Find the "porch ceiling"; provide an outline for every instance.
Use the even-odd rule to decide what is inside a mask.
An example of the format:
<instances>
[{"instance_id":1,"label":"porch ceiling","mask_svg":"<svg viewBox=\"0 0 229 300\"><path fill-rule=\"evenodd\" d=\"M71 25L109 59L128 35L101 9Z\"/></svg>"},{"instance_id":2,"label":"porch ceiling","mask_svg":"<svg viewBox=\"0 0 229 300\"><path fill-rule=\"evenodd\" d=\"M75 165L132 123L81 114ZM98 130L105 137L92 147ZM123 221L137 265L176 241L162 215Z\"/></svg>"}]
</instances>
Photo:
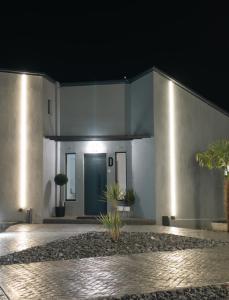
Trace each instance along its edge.
<instances>
[{"instance_id":1,"label":"porch ceiling","mask_svg":"<svg viewBox=\"0 0 229 300\"><path fill-rule=\"evenodd\" d=\"M45 138L56 141L63 141L61 142L68 141L113 141L128 140L141 139L145 138L149 138L152 136L148 135L104 135L100 136L45 136Z\"/></svg>"}]
</instances>

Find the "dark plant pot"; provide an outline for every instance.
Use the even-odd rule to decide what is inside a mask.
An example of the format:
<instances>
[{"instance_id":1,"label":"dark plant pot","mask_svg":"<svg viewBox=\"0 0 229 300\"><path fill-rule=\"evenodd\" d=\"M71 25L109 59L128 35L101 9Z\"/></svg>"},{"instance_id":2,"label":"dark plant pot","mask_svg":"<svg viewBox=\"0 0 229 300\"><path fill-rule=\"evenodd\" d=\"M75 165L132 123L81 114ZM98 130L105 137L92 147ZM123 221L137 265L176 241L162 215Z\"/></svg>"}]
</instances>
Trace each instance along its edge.
<instances>
[{"instance_id":1,"label":"dark plant pot","mask_svg":"<svg viewBox=\"0 0 229 300\"><path fill-rule=\"evenodd\" d=\"M127 206L128 205L127 201L123 200L118 200L117 203L118 206Z\"/></svg>"},{"instance_id":2,"label":"dark plant pot","mask_svg":"<svg viewBox=\"0 0 229 300\"><path fill-rule=\"evenodd\" d=\"M165 226L170 226L170 221L168 216L162 216L162 225Z\"/></svg>"},{"instance_id":3,"label":"dark plant pot","mask_svg":"<svg viewBox=\"0 0 229 300\"><path fill-rule=\"evenodd\" d=\"M65 207L55 207L55 211L56 217L64 217L65 215Z\"/></svg>"}]
</instances>

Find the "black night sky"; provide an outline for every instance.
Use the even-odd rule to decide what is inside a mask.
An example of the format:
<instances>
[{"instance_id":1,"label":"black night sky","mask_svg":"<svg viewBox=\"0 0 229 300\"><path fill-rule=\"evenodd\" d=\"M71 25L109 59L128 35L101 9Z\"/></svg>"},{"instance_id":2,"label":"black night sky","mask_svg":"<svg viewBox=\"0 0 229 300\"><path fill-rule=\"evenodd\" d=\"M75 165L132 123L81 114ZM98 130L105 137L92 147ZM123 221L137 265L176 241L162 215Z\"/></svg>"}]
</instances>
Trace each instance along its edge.
<instances>
[{"instance_id":1,"label":"black night sky","mask_svg":"<svg viewBox=\"0 0 229 300\"><path fill-rule=\"evenodd\" d=\"M228 93L229 69L229 11L227 7L227 1L194 0L186 1L149 1L101 1L76 1L73 7L68 0L59 5L57 1L51 7L46 4L37 3L37 7L22 7L21 2L17 6L12 2L10 7L0 9L0 68L45 73L61 82L91 81L128 78L155 66L207 98L222 108L229 111L229 97Z\"/></svg>"}]
</instances>

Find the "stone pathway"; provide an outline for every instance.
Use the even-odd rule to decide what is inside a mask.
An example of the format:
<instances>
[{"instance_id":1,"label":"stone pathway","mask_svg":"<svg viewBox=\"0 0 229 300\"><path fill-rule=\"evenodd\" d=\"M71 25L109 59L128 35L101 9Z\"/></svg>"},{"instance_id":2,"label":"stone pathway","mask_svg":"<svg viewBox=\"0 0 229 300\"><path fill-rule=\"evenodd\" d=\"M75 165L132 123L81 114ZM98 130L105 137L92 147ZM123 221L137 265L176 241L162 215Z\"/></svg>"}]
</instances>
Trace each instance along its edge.
<instances>
[{"instance_id":1,"label":"stone pathway","mask_svg":"<svg viewBox=\"0 0 229 300\"><path fill-rule=\"evenodd\" d=\"M0 256L5 255L12 252L24 250L31 247L36 246L59 239L65 238L75 234L84 233L91 231L100 231L104 229L99 225L64 225L64 226L60 224L56 225L52 224L48 225L38 224L34 224L30 225L26 224L20 225L15 225L9 228L6 232L0 233Z\"/></svg>"},{"instance_id":2,"label":"stone pathway","mask_svg":"<svg viewBox=\"0 0 229 300\"><path fill-rule=\"evenodd\" d=\"M0 266L0 283L6 293L10 299L46 299L54 297L56 299L91 299L95 297L153 292L154 291L177 288L177 287L198 286L221 283L229 281L229 246L214 249L194 250L186 250L171 252L162 252L132 255L128 256L117 256L98 258L90 258L86 259L36 263L17 265Z\"/></svg>"},{"instance_id":3,"label":"stone pathway","mask_svg":"<svg viewBox=\"0 0 229 300\"><path fill-rule=\"evenodd\" d=\"M229 246L222 246L212 249L204 249L186 250L171 252L161 252L123 256L104 257L83 259L25 264L9 265L0 267L0 285L11 300L23 299L58 299L62 300L73 299L91 299L102 296L146 293L155 291L180 287L209 285L229 282ZM96 230L104 230L98 225L57 225L17 225L0 234L0 251L1 255L17 250L18 251L33 246L74 234ZM132 231L147 231L171 233L181 235L229 241L229 234L204 231L157 226L126 226L123 230ZM0 300L6 300L4 293L0 290Z\"/></svg>"}]
</instances>

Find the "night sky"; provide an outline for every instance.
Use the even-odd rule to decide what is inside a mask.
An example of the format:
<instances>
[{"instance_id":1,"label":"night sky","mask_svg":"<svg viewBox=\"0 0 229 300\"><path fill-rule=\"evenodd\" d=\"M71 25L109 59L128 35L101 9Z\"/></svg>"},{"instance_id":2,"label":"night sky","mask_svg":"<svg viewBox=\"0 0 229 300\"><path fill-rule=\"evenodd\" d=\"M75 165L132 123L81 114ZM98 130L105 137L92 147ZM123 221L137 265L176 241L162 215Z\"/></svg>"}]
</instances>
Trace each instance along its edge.
<instances>
[{"instance_id":1,"label":"night sky","mask_svg":"<svg viewBox=\"0 0 229 300\"><path fill-rule=\"evenodd\" d=\"M227 1L205 1L201 0L179 1L155 1L151 0L143 1L75 1L76 5L72 7L69 1L63 1L60 6L57 1L51 6L37 2L37 7L22 7L20 0L17 8L13 2L10 7L0 9L0 68L44 73L61 82L74 82L123 79L124 75L129 78L154 66L160 69L207 98L214 103L229 112L229 97L228 93L229 83L229 11L227 7Z\"/></svg>"}]
</instances>

